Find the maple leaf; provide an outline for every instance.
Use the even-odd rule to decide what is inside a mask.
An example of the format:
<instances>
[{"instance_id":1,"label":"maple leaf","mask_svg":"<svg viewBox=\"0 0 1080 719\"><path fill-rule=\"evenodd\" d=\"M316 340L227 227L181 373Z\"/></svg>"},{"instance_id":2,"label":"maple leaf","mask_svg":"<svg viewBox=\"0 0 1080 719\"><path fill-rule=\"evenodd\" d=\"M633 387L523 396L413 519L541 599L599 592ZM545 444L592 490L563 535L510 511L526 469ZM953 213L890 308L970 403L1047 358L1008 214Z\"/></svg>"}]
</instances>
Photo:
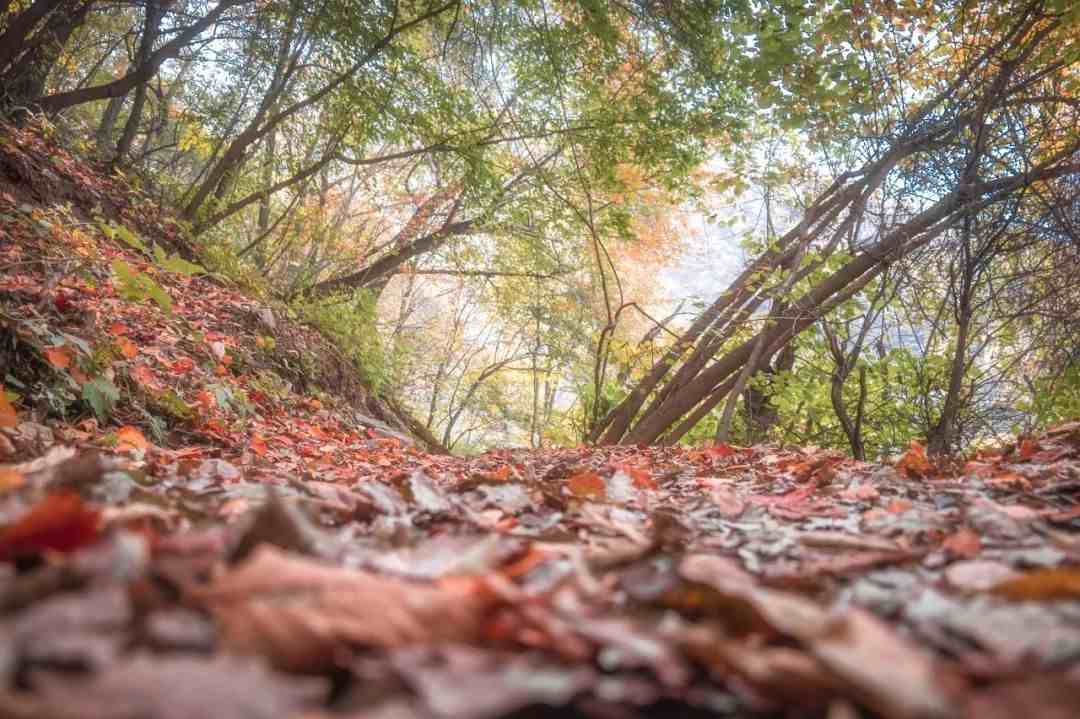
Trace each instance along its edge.
<instances>
[{"instance_id":1,"label":"maple leaf","mask_svg":"<svg viewBox=\"0 0 1080 719\"><path fill-rule=\"evenodd\" d=\"M85 504L77 493L58 493L47 496L14 523L0 531L0 560L9 560L19 555L36 554L49 550L69 552L95 542L99 537L100 517L99 511Z\"/></svg>"}]
</instances>

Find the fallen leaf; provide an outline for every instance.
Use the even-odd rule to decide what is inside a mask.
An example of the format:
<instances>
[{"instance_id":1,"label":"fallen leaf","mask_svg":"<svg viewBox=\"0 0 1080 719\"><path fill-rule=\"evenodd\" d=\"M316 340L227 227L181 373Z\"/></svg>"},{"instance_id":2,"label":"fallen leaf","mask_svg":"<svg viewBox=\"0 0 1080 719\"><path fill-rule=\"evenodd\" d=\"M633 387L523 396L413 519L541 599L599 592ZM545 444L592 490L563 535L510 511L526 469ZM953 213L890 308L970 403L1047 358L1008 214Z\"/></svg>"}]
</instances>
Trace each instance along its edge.
<instances>
[{"instance_id":1,"label":"fallen leaf","mask_svg":"<svg viewBox=\"0 0 1080 719\"><path fill-rule=\"evenodd\" d=\"M905 471L910 475L924 477L930 474L933 470L933 466L928 459L925 452L925 448L916 440L912 440L910 444L909 449L896 463L896 467Z\"/></svg>"},{"instance_id":2,"label":"fallen leaf","mask_svg":"<svg viewBox=\"0 0 1080 719\"><path fill-rule=\"evenodd\" d=\"M479 635L481 615L490 603L490 596L478 590L478 580L449 581L437 584L418 583L325 565L263 545L247 561L215 580L208 588L193 590L192 594L209 608L220 626L222 642L236 653L264 655L279 667L300 671L329 667L344 659L353 648L394 648L422 643L467 642Z\"/></svg>"},{"instance_id":3,"label":"fallen leaf","mask_svg":"<svg viewBox=\"0 0 1080 719\"><path fill-rule=\"evenodd\" d=\"M1014 719L1018 717L1037 717L1041 719L1073 719L1080 715L1080 680L1075 673L1055 672L1000 683L978 690L969 699L964 715L965 719Z\"/></svg>"},{"instance_id":4,"label":"fallen leaf","mask_svg":"<svg viewBox=\"0 0 1080 719\"><path fill-rule=\"evenodd\" d=\"M46 348L44 352L47 360L55 369L67 369L72 363L74 356L73 351L68 347L64 345L59 345Z\"/></svg>"},{"instance_id":5,"label":"fallen leaf","mask_svg":"<svg viewBox=\"0 0 1080 719\"><path fill-rule=\"evenodd\" d=\"M933 657L900 637L896 632L872 614L862 609L852 609L833 621L828 630L806 640L811 653L864 703L882 716L894 719L924 719L954 717L955 708L941 681L941 668Z\"/></svg>"},{"instance_id":6,"label":"fallen leaf","mask_svg":"<svg viewBox=\"0 0 1080 719\"><path fill-rule=\"evenodd\" d=\"M970 528L965 527L960 529L946 538L941 546L953 556L965 559L971 559L978 555L982 548L981 539L978 533Z\"/></svg>"},{"instance_id":7,"label":"fallen leaf","mask_svg":"<svg viewBox=\"0 0 1080 719\"><path fill-rule=\"evenodd\" d=\"M567 482L567 487L572 494L580 498L597 499L601 499L605 497L606 493L606 485L604 481L596 472L590 471L582 471L571 476Z\"/></svg>"},{"instance_id":8,"label":"fallen leaf","mask_svg":"<svg viewBox=\"0 0 1080 719\"><path fill-rule=\"evenodd\" d=\"M721 515L726 518L733 519L738 517L745 511L746 503L738 497L735 491L727 488L716 487L712 490L711 495L713 503Z\"/></svg>"},{"instance_id":9,"label":"fallen leaf","mask_svg":"<svg viewBox=\"0 0 1080 719\"><path fill-rule=\"evenodd\" d=\"M1016 577L1020 574L1007 565L996 561L975 560L953 562L945 571L944 576L947 583L954 588L968 592L984 592L1005 581Z\"/></svg>"},{"instance_id":10,"label":"fallen leaf","mask_svg":"<svg viewBox=\"0 0 1080 719\"><path fill-rule=\"evenodd\" d=\"M176 374L186 374L192 371L195 365L193 359L185 356L173 361L169 366L170 371Z\"/></svg>"},{"instance_id":11,"label":"fallen leaf","mask_svg":"<svg viewBox=\"0 0 1080 719\"><path fill-rule=\"evenodd\" d=\"M309 716L304 710L314 711L327 693L326 679L282 676L249 659L225 656L212 658L192 657L165 657L141 654L112 665L104 672L85 680L53 677L35 678L35 685L43 696L28 715L63 719L131 719L151 717L158 719L189 719L193 717L221 717L251 719L276 719L287 716Z\"/></svg>"},{"instance_id":12,"label":"fallen leaf","mask_svg":"<svg viewBox=\"0 0 1080 719\"><path fill-rule=\"evenodd\" d=\"M149 366L143 364L139 364L129 369L129 376L137 383L142 386L152 388L157 386L158 382L154 373Z\"/></svg>"},{"instance_id":13,"label":"fallen leaf","mask_svg":"<svg viewBox=\"0 0 1080 719\"><path fill-rule=\"evenodd\" d=\"M0 467L0 495L21 487L25 485L26 481L25 476L21 473L12 469L4 467Z\"/></svg>"},{"instance_id":14,"label":"fallen leaf","mask_svg":"<svg viewBox=\"0 0 1080 719\"><path fill-rule=\"evenodd\" d=\"M895 499L888 504L885 509L888 513L901 514L910 510L915 506L911 501L904 499Z\"/></svg>"},{"instance_id":15,"label":"fallen leaf","mask_svg":"<svg viewBox=\"0 0 1080 719\"><path fill-rule=\"evenodd\" d=\"M1036 570L996 584L990 591L994 594L1015 601L1040 601L1080 599L1080 568L1068 567Z\"/></svg>"},{"instance_id":16,"label":"fallen leaf","mask_svg":"<svg viewBox=\"0 0 1080 719\"><path fill-rule=\"evenodd\" d=\"M11 402L7 399L4 388L0 384L0 428L15 428L18 424L17 412Z\"/></svg>"},{"instance_id":17,"label":"fallen leaf","mask_svg":"<svg viewBox=\"0 0 1080 719\"><path fill-rule=\"evenodd\" d=\"M13 523L0 531L0 560L9 560L19 555L36 554L49 550L64 552L69 552L95 542L99 537L100 515L99 511L85 504L77 493L56 493L48 496Z\"/></svg>"},{"instance_id":18,"label":"fallen leaf","mask_svg":"<svg viewBox=\"0 0 1080 719\"><path fill-rule=\"evenodd\" d=\"M133 359L138 353L138 348L131 340L124 336L120 336L114 341L124 357L128 359Z\"/></svg>"},{"instance_id":19,"label":"fallen leaf","mask_svg":"<svg viewBox=\"0 0 1080 719\"><path fill-rule=\"evenodd\" d=\"M139 429L133 426L125 426L116 431L117 443L117 448L122 451L131 449L146 450L150 445L150 443Z\"/></svg>"}]
</instances>

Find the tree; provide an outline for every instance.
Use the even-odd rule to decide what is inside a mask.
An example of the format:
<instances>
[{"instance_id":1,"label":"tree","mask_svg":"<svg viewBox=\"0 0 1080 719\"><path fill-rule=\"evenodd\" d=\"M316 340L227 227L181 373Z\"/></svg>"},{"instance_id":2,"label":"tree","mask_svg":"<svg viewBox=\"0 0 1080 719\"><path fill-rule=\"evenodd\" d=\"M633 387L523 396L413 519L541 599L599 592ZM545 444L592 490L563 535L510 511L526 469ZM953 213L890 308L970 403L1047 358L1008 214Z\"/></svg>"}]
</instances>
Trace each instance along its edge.
<instances>
[{"instance_id":1,"label":"tree","mask_svg":"<svg viewBox=\"0 0 1080 719\"><path fill-rule=\"evenodd\" d=\"M800 333L879 276L885 267L981 212L993 210L1033 187L1067 179L1079 172L1074 106L1054 90L1060 83L1075 83L1051 49L1074 30L1067 15L1043 2L1027 2L1002 15L990 10L970 27L979 37L964 37L965 42L979 41L980 52L929 99L898 117L868 146L873 158L858 170L844 173L807 209L802 220L749 266L683 336L622 403L598 426L597 438L604 442L653 442L671 428L667 441L676 440ZM895 222L873 228L872 238L859 242L857 251L833 272L814 277L844 238L855 238L869 200L879 192L891 193L901 213ZM761 306L783 304L784 315L774 312L753 337L733 346L724 342ZM1068 122L1048 121L1039 133L1018 140L997 117L1007 115L1026 122L1054 114ZM661 382L684 355L682 367L661 387ZM922 200L910 190L933 193L931 200ZM652 403L640 410L651 394Z\"/></svg>"}]
</instances>

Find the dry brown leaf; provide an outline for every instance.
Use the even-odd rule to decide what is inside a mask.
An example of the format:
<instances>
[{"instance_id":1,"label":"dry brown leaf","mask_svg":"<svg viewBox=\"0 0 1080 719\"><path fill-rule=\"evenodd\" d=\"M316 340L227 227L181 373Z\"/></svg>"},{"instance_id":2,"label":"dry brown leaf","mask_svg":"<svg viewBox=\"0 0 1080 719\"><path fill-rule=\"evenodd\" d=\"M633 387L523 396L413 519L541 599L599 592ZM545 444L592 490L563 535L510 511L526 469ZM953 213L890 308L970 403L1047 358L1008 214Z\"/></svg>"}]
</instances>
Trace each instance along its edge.
<instances>
[{"instance_id":1,"label":"dry brown leaf","mask_svg":"<svg viewBox=\"0 0 1080 719\"><path fill-rule=\"evenodd\" d=\"M901 638L880 620L868 612L856 608L834 621L829 631L808 642L808 648L858 700L884 717L891 719L925 719L954 716L953 702L942 684L939 665L931 656Z\"/></svg>"},{"instance_id":2,"label":"dry brown leaf","mask_svg":"<svg viewBox=\"0 0 1080 719\"><path fill-rule=\"evenodd\" d=\"M980 535L970 528L964 527L947 537L942 544L942 548L949 552L953 556L964 559L971 559L975 557L980 553L982 547Z\"/></svg>"},{"instance_id":3,"label":"dry brown leaf","mask_svg":"<svg viewBox=\"0 0 1080 719\"><path fill-rule=\"evenodd\" d=\"M1080 568L1050 568L1033 571L997 584L991 589L992 593L1014 601L1034 601L1080 599Z\"/></svg>"},{"instance_id":4,"label":"dry brown leaf","mask_svg":"<svg viewBox=\"0 0 1080 719\"><path fill-rule=\"evenodd\" d=\"M193 595L208 606L218 621L224 644L237 653L265 655L277 666L294 671L309 671L331 666L348 656L351 647L393 648L420 643L467 642L479 634L481 617L492 600L477 580L448 581L437 584L414 583L360 571L335 568L263 545L248 560Z\"/></svg>"}]
</instances>

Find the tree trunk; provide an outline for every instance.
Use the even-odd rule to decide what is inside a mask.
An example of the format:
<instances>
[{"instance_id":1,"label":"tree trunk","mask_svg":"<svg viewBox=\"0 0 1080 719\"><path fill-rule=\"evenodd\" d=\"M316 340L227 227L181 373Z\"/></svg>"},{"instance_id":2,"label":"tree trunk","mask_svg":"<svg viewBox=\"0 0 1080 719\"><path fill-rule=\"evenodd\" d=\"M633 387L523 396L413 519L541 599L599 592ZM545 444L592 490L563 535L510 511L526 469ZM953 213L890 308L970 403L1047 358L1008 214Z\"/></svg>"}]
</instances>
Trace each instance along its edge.
<instances>
[{"instance_id":1,"label":"tree trunk","mask_svg":"<svg viewBox=\"0 0 1080 719\"><path fill-rule=\"evenodd\" d=\"M161 21L166 10L173 0L146 0L144 24L136 61L139 66L148 63L160 32ZM143 114L150 77L136 86L130 113L118 143L112 163L116 165L122 163L130 153Z\"/></svg>"},{"instance_id":2,"label":"tree trunk","mask_svg":"<svg viewBox=\"0 0 1080 719\"><path fill-rule=\"evenodd\" d=\"M66 12L59 10L47 16L44 24L24 46L24 51L10 66L4 74L5 103L14 108L32 108L45 93L47 82L70 37L85 21L93 2L89 0L69 8Z\"/></svg>"}]
</instances>

